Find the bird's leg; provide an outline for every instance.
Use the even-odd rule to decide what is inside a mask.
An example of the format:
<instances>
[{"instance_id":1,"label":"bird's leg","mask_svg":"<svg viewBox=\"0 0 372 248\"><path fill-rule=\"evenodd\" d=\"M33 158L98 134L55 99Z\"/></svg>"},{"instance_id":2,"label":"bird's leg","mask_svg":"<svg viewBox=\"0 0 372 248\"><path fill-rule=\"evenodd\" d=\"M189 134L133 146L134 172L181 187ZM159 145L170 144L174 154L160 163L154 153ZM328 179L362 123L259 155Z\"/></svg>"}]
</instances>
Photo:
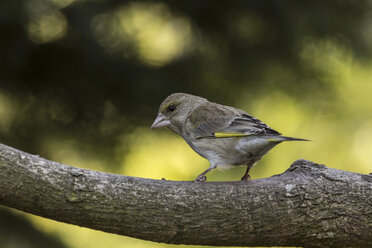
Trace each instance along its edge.
<instances>
[{"instance_id":1,"label":"bird's leg","mask_svg":"<svg viewBox=\"0 0 372 248\"><path fill-rule=\"evenodd\" d=\"M250 174L249 176L249 172L250 168L248 166L247 169L245 173L241 179L241 181L247 181L251 179Z\"/></svg>"},{"instance_id":2,"label":"bird's leg","mask_svg":"<svg viewBox=\"0 0 372 248\"><path fill-rule=\"evenodd\" d=\"M205 175L210 171L215 168L217 167L215 166L210 166L210 167L198 176L194 181L195 182L204 182L206 181L206 177Z\"/></svg>"},{"instance_id":3,"label":"bird's leg","mask_svg":"<svg viewBox=\"0 0 372 248\"><path fill-rule=\"evenodd\" d=\"M241 181L247 181L251 179L250 174L249 176L249 172L252 166L253 165L249 164L248 163L246 171L242 178L241 177Z\"/></svg>"}]
</instances>

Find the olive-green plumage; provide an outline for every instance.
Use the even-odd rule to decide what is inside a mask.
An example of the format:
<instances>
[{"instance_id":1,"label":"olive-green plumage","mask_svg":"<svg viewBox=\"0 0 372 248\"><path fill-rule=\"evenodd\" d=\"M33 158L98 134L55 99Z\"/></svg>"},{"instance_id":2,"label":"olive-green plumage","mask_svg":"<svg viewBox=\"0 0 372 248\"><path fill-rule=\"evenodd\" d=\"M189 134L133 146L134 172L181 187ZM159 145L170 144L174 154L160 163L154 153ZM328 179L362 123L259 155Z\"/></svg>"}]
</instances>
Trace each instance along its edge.
<instances>
[{"instance_id":1,"label":"olive-green plumage","mask_svg":"<svg viewBox=\"0 0 372 248\"><path fill-rule=\"evenodd\" d=\"M281 134L267 126L266 124L254 117L239 109L210 102L205 98L183 93L174 93L166 98L160 106L158 115L151 128L167 127L184 138L193 150L203 157L209 160L211 166L194 180L197 181L203 181L206 179L205 174L216 167L226 167L240 165L246 165L247 169L245 174L241 180L246 180L250 178L248 173L251 167L265 154L276 145L284 141L305 140L296 138L281 136Z\"/></svg>"}]
</instances>

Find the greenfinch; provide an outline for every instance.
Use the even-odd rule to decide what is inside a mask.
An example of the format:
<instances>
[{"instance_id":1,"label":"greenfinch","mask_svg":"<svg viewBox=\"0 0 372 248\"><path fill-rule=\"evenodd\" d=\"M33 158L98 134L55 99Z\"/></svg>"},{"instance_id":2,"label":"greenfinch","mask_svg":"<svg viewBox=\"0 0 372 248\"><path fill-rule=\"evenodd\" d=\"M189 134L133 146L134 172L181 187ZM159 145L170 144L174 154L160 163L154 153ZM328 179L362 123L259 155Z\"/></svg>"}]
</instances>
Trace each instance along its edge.
<instances>
[{"instance_id":1,"label":"greenfinch","mask_svg":"<svg viewBox=\"0 0 372 248\"><path fill-rule=\"evenodd\" d=\"M241 180L250 180L249 171L255 163L261 159L268 151L278 144L284 141L307 141L302 139L283 136L277 131L273 129L258 119L239 109L211 102L204 98L184 93L174 93L167 97L161 104L156 118L151 127L154 128L167 127L182 137L193 150L201 156L210 161L210 167L198 176L194 181L197 182L206 180L206 174L217 167L228 168L232 166L245 165L247 168L245 173Z\"/></svg>"}]
</instances>

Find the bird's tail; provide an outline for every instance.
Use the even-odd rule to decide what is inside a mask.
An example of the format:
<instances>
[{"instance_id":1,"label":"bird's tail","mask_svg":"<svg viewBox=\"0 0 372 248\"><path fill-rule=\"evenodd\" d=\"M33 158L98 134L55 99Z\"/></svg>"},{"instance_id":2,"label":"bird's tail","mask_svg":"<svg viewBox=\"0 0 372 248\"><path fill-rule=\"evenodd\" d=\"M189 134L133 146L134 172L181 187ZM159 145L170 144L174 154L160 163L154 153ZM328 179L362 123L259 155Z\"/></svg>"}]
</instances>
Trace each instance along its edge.
<instances>
[{"instance_id":1,"label":"bird's tail","mask_svg":"<svg viewBox=\"0 0 372 248\"><path fill-rule=\"evenodd\" d=\"M271 141L276 142L289 141L311 141L307 139L298 138L283 136L275 136L277 137L273 137L268 140Z\"/></svg>"},{"instance_id":2,"label":"bird's tail","mask_svg":"<svg viewBox=\"0 0 372 248\"><path fill-rule=\"evenodd\" d=\"M311 141L307 139L298 138L283 136L279 136L285 140L282 141Z\"/></svg>"}]
</instances>

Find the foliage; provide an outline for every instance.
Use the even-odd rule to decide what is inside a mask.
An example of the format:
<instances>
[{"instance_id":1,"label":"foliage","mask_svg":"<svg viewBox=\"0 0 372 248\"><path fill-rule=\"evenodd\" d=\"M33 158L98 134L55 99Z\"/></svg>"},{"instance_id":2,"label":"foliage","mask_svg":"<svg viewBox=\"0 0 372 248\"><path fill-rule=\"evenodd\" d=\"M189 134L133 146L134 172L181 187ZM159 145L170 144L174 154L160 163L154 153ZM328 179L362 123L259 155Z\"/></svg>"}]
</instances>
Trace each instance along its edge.
<instances>
[{"instance_id":1,"label":"foliage","mask_svg":"<svg viewBox=\"0 0 372 248\"><path fill-rule=\"evenodd\" d=\"M190 180L207 167L207 161L192 152L183 140L166 131L150 131L148 128L156 114L158 105L169 93L186 92L202 96L216 102L240 107L286 135L311 139L313 142L283 144L272 150L252 171L253 178L264 177L283 172L295 159L304 158L342 169L363 173L371 173L372 121L371 113L372 73L372 19L369 1L339 1L335 2L313 1L232 1L160 1L74 0L19 0L0 2L0 55L0 138L1 142L53 160L79 166L136 176L182 180ZM57 232L72 247L98 247L96 237L105 235L27 216L44 232ZM227 171L211 173L210 180L236 180L242 172L242 167ZM106 240L120 240L113 247L131 240L110 235L101 246L106 246Z\"/></svg>"}]
</instances>

